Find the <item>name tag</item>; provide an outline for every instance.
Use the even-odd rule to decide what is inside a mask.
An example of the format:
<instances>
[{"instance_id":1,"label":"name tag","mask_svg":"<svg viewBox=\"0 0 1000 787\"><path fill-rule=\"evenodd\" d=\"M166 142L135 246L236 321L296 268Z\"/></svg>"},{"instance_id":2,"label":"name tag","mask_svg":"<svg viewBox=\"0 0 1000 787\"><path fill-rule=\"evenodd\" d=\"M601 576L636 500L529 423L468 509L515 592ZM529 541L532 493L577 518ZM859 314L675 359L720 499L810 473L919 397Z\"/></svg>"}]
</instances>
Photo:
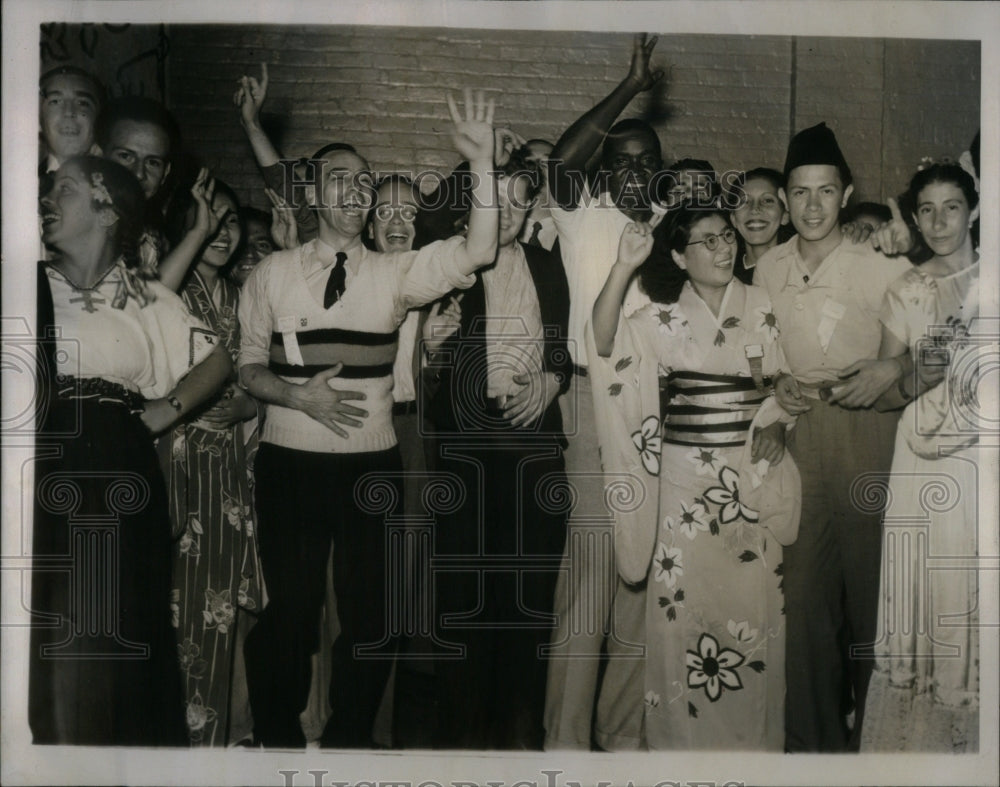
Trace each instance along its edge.
<instances>
[{"instance_id":1,"label":"name tag","mask_svg":"<svg viewBox=\"0 0 1000 787\"><path fill-rule=\"evenodd\" d=\"M294 365L305 366L299 345L297 341L296 330L296 316L278 317L278 332L282 334L283 345L287 363Z\"/></svg>"},{"instance_id":2,"label":"name tag","mask_svg":"<svg viewBox=\"0 0 1000 787\"><path fill-rule=\"evenodd\" d=\"M846 312L847 308L843 305L828 297L825 301L821 309L821 318L817 328L817 334L819 342L824 353L827 352L833 334L839 321L842 319Z\"/></svg>"}]
</instances>

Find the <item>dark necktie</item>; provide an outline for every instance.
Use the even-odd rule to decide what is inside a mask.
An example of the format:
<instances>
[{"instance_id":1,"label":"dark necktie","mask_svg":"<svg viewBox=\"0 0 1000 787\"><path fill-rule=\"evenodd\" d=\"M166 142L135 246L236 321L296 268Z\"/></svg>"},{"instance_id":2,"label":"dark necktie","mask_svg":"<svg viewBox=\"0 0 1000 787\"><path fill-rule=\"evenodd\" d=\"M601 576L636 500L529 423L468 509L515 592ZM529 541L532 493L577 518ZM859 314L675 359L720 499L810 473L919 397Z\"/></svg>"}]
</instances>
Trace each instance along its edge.
<instances>
[{"instance_id":1,"label":"dark necktie","mask_svg":"<svg viewBox=\"0 0 1000 787\"><path fill-rule=\"evenodd\" d=\"M347 257L346 253L342 252L337 252L336 257L336 261L330 273L326 286L324 294L324 308L329 308L340 299L342 298L345 290L346 273L345 264Z\"/></svg>"},{"instance_id":2,"label":"dark necktie","mask_svg":"<svg viewBox=\"0 0 1000 787\"><path fill-rule=\"evenodd\" d=\"M535 221L533 225L532 232L528 241L528 245L541 246L539 237L542 229L542 223L539 221Z\"/></svg>"}]
</instances>

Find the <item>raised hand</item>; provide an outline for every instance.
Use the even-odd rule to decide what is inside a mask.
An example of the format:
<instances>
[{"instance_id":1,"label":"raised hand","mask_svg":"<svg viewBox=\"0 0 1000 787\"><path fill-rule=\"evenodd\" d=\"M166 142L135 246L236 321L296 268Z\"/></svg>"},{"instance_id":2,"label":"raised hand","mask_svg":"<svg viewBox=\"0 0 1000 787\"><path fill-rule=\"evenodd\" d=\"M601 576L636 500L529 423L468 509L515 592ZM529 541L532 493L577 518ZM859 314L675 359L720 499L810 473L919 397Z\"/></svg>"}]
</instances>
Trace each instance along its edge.
<instances>
[{"instance_id":1,"label":"raised hand","mask_svg":"<svg viewBox=\"0 0 1000 787\"><path fill-rule=\"evenodd\" d=\"M512 151L526 145L526 140L511 129L504 127L499 127L494 129L495 144L494 161L494 165L499 168L502 167L509 161Z\"/></svg>"},{"instance_id":2,"label":"raised hand","mask_svg":"<svg viewBox=\"0 0 1000 787\"><path fill-rule=\"evenodd\" d=\"M654 240L651 225L645 222L632 222L627 224L622 233L619 244L617 262L630 270L635 270L647 259L652 249Z\"/></svg>"},{"instance_id":3,"label":"raised hand","mask_svg":"<svg viewBox=\"0 0 1000 787\"><path fill-rule=\"evenodd\" d=\"M358 418L365 418L369 412L345 403L351 400L363 400L367 397L363 392L338 390L330 387L329 382L338 375L343 367L342 362L316 374L305 383L294 388L295 407L342 437L347 438L348 434L339 424L360 428L363 424Z\"/></svg>"},{"instance_id":4,"label":"raised hand","mask_svg":"<svg viewBox=\"0 0 1000 787\"><path fill-rule=\"evenodd\" d=\"M206 239L214 236L227 209L223 203L213 208L213 202L215 183L214 179L209 178L208 168L202 167L190 191L197 207L195 222L192 230L202 234Z\"/></svg>"},{"instance_id":5,"label":"raised hand","mask_svg":"<svg viewBox=\"0 0 1000 787\"><path fill-rule=\"evenodd\" d=\"M650 71L649 62L652 51L658 39L654 34L648 41L645 33L635 35L634 39L632 59L629 73L627 79L638 92L646 91L653 87L663 76L663 70Z\"/></svg>"},{"instance_id":6,"label":"raised hand","mask_svg":"<svg viewBox=\"0 0 1000 787\"><path fill-rule=\"evenodd\" d=\"M888 203L892 216L891 220L883 224L871 234L871 242L874 248L880 250L887 255L905 254L913 247L913 239L909 227L904 220L898 205L895 199L889 198Z\"/></svg>"},{"instance_id":7,"label":"raised hand","mask_svg":"<svg viewBox=\"0 0 1000 787\"><path fill-rule=\"evenodd\" d=\"M266 98L268 83L268 72L266 63L261 63L261 80L243 75L238 82L239 86L234 94L233 100L235 105L239 107L241 115L241 122L246 126L251 126L257 124L262 106Z\"/></svg>"},{"instance_id":8,"label":"raised hand","mask_svg":"<svg viewBox=\"0 0 1000 787\"><path fill-rule=\"evenodd\" d=\"M273 190L265 187L265 193L272 204L271 236L277 246L282 249L291 249L299 246L298 228L294 213L290 206Z\"/></svg>"},{"instance_id":9,"label":"raised hand","mask_svg":"<svg viewBox=\"0 0 1000 787\"><path fill-rule=\"evenodd\" d=\"M453 96L449 93L447 97L449 111L454 127L452 131L452 139L457 152L465 159L471 162L485 163L486 168L493 166L495 140L492 126L495 104L493 99L486 100L483 90L478 91L474 102L471 88L464 88L465 116L463 120Z\"/></svg>"}]
</instances>

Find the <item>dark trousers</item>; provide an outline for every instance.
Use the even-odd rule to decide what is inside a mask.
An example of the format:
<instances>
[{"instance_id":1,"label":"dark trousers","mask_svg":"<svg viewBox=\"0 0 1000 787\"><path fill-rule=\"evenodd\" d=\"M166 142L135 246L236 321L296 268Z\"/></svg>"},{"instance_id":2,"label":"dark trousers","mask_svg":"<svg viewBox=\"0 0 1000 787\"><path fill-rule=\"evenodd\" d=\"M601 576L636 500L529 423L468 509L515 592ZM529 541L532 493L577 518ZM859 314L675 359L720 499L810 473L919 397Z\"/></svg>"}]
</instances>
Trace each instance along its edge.
<instances>
[{"instance_id":1,"label":"dark trousers","mask_svg":"<svg viewBox=\"0 0 1000 787\"><path fill-rule=\"evenodd\" d=\"M783 551L787 635L786 658L786 747L788 751L832 752L858 749L864 704L874 661L851 654L851 647L873 643L876 635L884 495L891 463L898 414L848 410L816 400L790 433L788 445L802 476L802 512L798 540ZM848 731L844 717L853 694L855 721L853 731Z\"/></svg>"},{"instance_id":2,"label":"dark trousers","mask_svg":"<svg viewBox=\"0 0 1000 787\"><path fill-rule=\"evenodd\" d=\"M335 547L333 575L341 633L333 644L330 698L332 713L321 740L324 747L370 747L373 723L391 665L395 644L388 625L387 594L388 569L385 502L392 497L364 487L362 476L369 473L380 476L379 483L391 485L396 505L402 499L399 449L359 454L323 454L298 451L265 443L260 448L255 462L258 545L269 601L244 645L256 740L266 746L302 747L305 742L298 716L307 704L311 675L310 657L318 648L319 615L325 596L326 568L332 541Z\"/></svg>"},{"instance_id":3,"label":"dark trousers","mask_svg":"<svg viewBox=\"0 0 1000 787\"><path fill-rule=\"evenodd\" d=\"M511 432L472 445L441 439L437 471L458 475L464 488L464 503L452 513L438 517L435 536L434 607L439 656L436 666L439 722L436 745L441 748L508 749L541 749L544 735L542 723L547 662L538 652L551 638L554 587L564 543L567 501L562 451L556 439L540 438L535 444L503 445L500 440L510 440Z\"/></svg>"}]
</instances>

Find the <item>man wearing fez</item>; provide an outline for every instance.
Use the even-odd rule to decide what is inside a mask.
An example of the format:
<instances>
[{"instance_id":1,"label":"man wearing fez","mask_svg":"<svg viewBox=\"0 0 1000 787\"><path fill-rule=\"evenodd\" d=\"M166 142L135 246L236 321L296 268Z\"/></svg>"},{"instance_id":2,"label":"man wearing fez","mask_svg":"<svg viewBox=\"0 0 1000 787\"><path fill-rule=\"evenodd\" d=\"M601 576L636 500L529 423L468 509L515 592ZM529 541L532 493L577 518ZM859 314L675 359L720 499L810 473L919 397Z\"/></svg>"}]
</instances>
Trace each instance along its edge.
<instances>
[{"instance_id":1,"label":"man wearing fez","mask_svg":"<svg viewBox=\"0 0 1000 787\"><path fill-rule=\"evenodd\" d=\"M897 414L875 412L870 405L902 375L897 359L877 360L881 335L879 311L887 286L910 266L905 260L888 259L867 244L855 244L843 236L839 216L853 190L851 173L832 131L823 123L799 132L790 142L784 168L785 188L780 192L797 235L769 251L758 263L754 283L766 287L782 330L781 344L793 374L780 377L775 386L779 403L799 417L787 443L802 475L802 514L798 540L783 551L787 630L786 750L791 751L842 751L858 749L865 697L873 662L851 651L875 641L880 564L882 496L865 485L882 484L891 464ZM847 725L851 697L856 715L852 730Z\"/></svg>"}]
</instances>

